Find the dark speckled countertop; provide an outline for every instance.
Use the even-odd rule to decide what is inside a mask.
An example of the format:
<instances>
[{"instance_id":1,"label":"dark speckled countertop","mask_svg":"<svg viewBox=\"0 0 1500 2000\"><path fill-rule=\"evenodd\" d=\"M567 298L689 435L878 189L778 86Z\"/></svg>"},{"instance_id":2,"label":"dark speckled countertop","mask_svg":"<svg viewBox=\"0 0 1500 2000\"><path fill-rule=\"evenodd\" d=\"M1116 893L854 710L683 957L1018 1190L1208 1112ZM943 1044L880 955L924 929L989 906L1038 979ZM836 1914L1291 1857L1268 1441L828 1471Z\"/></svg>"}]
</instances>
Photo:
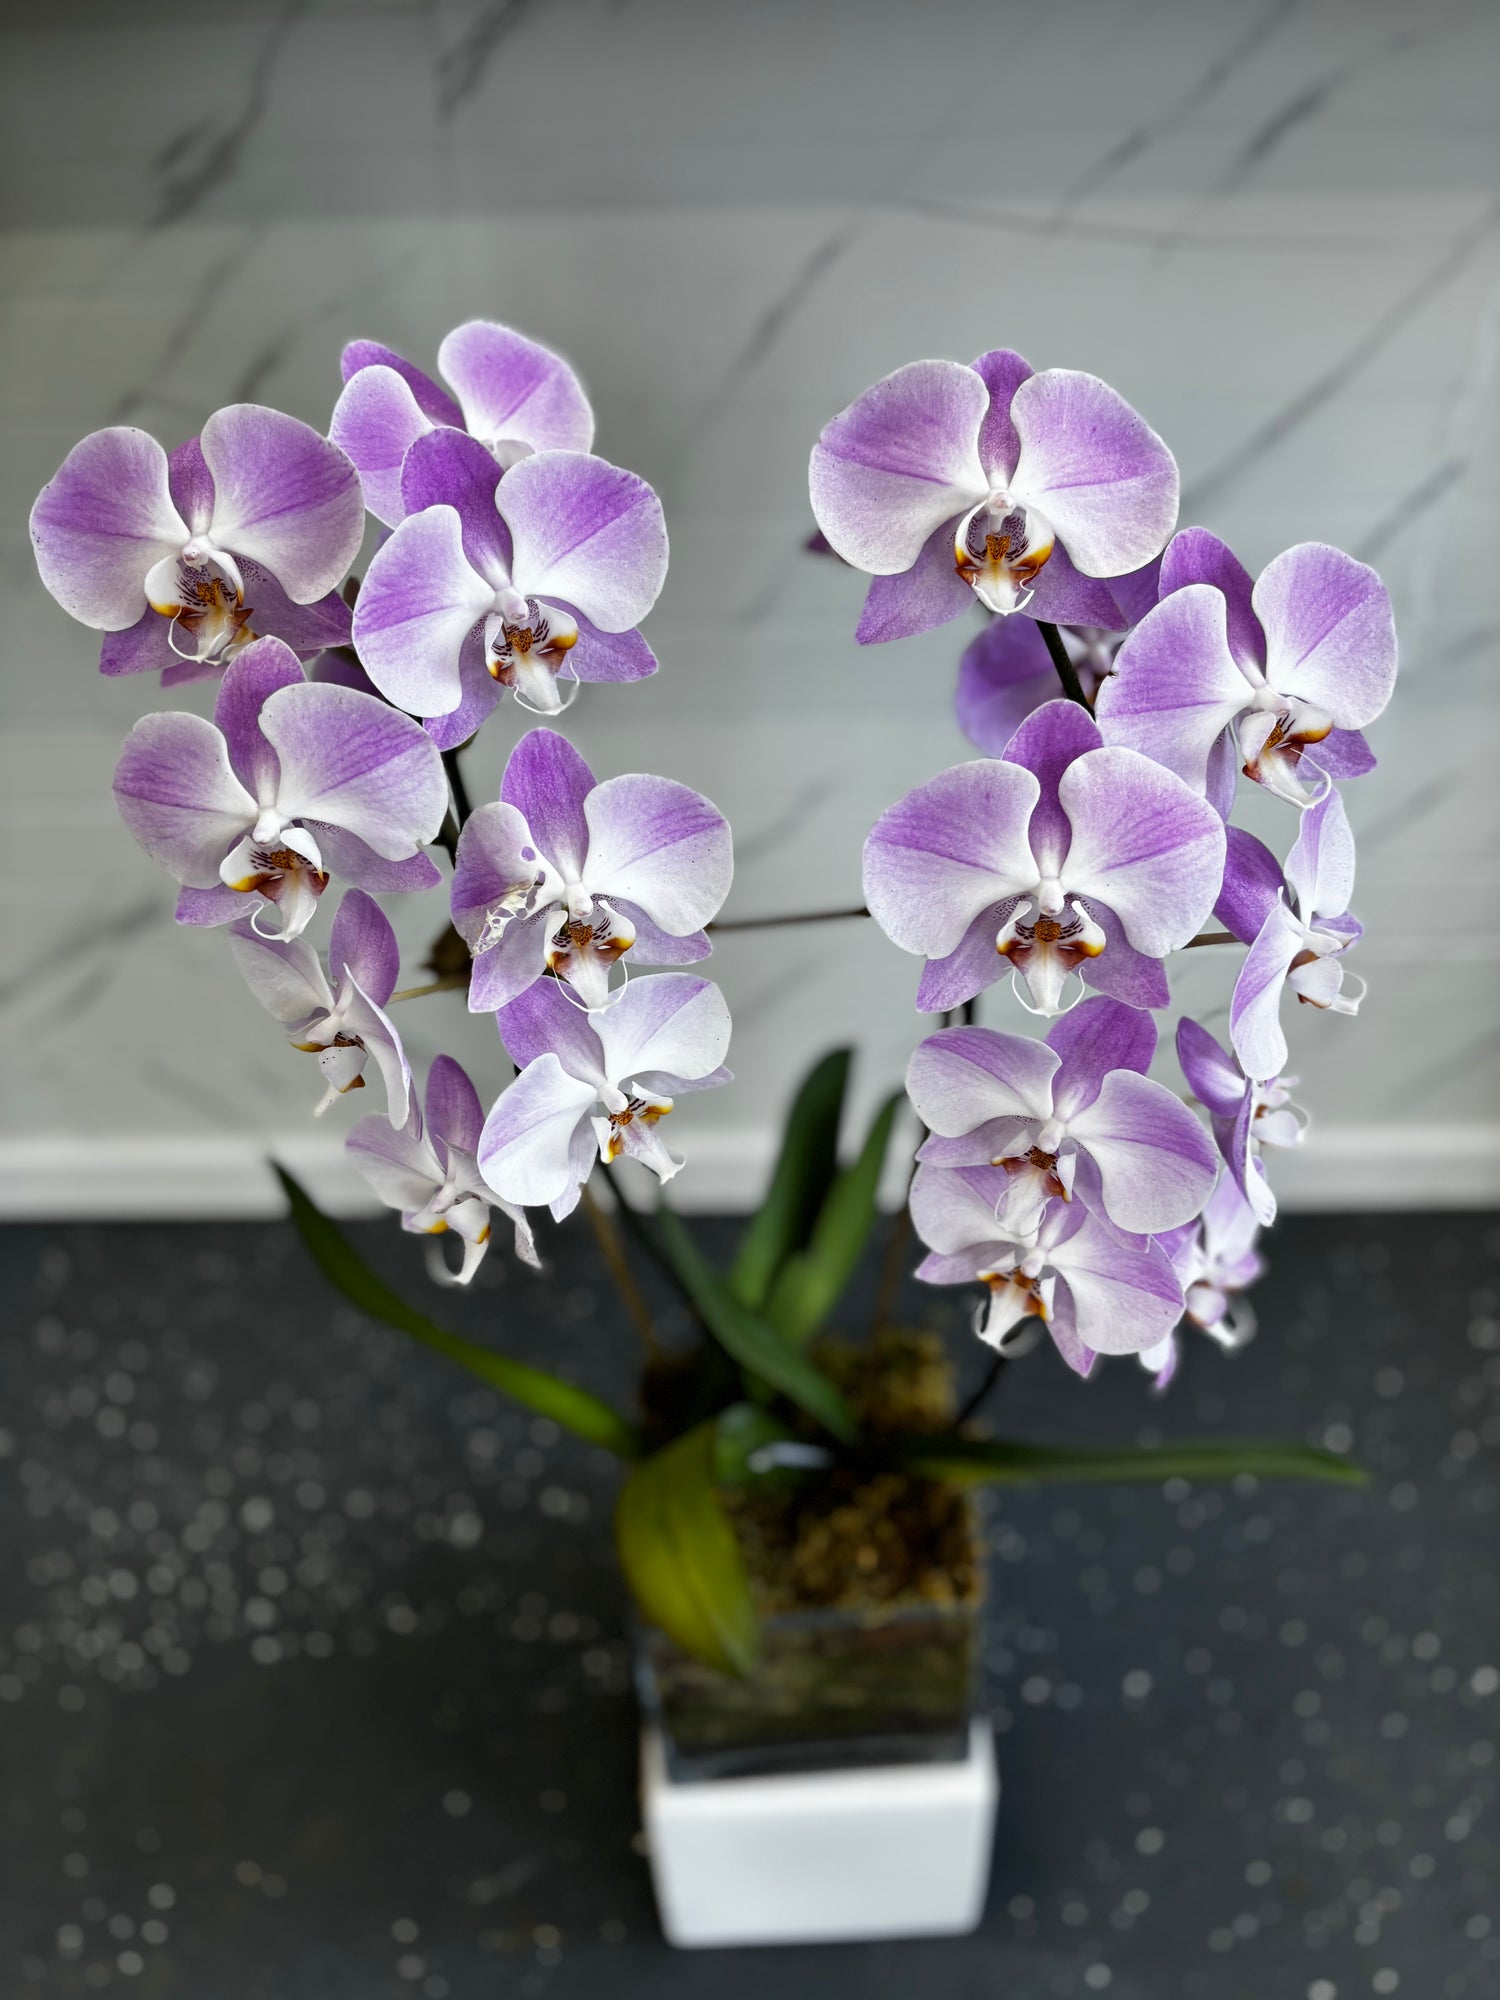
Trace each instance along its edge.
<instances>
[{"instance_id":1,"label":"dark speckled countertop","mask_svg":"<svg viewBox=\"0 0 1500 2000\"><path fill-rule=\"evenodd\" d=\"M610 1553L612 1465L339 1305L280 1226L6 1229L0 1459L0 1716L4 1753L0 1993L32 2000L107 1990L173 2000L460 2000L476 1997L786 1993L1235 2000L1444 1999L1500 1992L1494 1726L1500 1710L1500 1621L1494 1560L1500 1516L1500 1225L1491 1217L1293 1218L1273 1238L1258 1340L1232 1360L1203 1344L1162 1401L1129 1363L1082 1388L1039 1352L1002 1383L998 1427L1048 1440L1216 1432L1301 1434L1359 1455L1377 1475L1370 1489L1049 1489L991 1501L992 1597L982 1698L998 1730L1004 1789L988 1918L979 1936L955 1942L680 1955L661 1944L638 1838L626 1605ZM444 1307L453 1323L610 1390L628 1381L632 1339L583 1237L561 1233L548 1283L490 1265L483 1288ZM371 1226L361 1236L391 1274L417 1289L419 1247ZM963 1338L957 1300L912 1299Z\"/></svg>"}]
</instances>

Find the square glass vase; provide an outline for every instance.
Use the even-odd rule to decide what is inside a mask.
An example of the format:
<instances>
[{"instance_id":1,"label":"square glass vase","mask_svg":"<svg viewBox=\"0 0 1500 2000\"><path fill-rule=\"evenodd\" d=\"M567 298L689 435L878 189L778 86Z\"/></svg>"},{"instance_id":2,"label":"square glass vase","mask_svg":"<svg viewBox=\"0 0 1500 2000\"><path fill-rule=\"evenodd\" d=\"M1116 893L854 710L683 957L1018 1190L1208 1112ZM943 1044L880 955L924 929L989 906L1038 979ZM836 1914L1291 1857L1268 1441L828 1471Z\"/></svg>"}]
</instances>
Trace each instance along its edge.
<instances>
[{"instance_id":1,"label":"square glass vase","mask_svg":"<svg viewBox=\"0 0 1500 2000\"><path fill-rule=\"evenodd\" d=\"M981 1608L978 1598L947 1604L911 1603L877 1610L836 1608L777 1612L763 1619L761 1658L753 1674L741 1680L700 1663L654 1627L640 1633L637 1652L638 1689L645 1721L659 1733L667 1773L674 1783L873 1766L960 1761L968 1754Z\"/></svg>"}]
</instances>

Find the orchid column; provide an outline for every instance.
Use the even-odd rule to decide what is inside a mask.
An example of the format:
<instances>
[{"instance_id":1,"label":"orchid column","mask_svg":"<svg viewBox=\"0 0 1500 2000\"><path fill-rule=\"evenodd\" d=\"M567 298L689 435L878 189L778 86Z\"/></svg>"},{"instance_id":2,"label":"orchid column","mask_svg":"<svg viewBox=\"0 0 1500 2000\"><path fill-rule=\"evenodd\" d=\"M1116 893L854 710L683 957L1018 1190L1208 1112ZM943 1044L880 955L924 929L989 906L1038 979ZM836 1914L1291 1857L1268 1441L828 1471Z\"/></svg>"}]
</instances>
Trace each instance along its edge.
<instances>
[{"instance_id":1,"label":"orchid column","mask_svg":"<svg viewBox=\"0 0 1500 2000\"><path fill-rule=\"evenodd\" d=\"M1286 989L1323 1012L1356 1012L1341 960L1361 931L1351 913L1354 845L1336 783L1374 768L1362 731L1389 701L1397 663L1390 602L1376 574L1339 550L1307 543L1284 552L1254 581L1222 542L1199 528L1176 534L1178 472L1163 440L1103 381L995 349L971 363L916 361L878 382L826 426L811 456L810 489L816 521L831 551L872 578L856 637L866 644L913 636L978 607L986 624L961 661L957 718L984 755L921 784L882 816L864 846L867 907L895 944L924 959L916 1007L953 1018L912 1056L907 1090L928 1131L911 1191L911 1217L930 1250L919 1276L988 1288L977 1330L999 1353L1014 1353L1044 1326L1071 1367L1086 1375L1100 1354L1135 1353L1163 1383L1174 1369L1179 1320L1233 1343L1251 1323L1233 1297L1260 1272L1254 1236L1276 1211L1260 1151L1299 1142L1305 1121L1290 1101L1280 1006ZM1209 1120L1146 1073L1159 1038L1152 1011L1171 1005L1165 961L1180 949L1237 941L1247 947L1229 1002L1230 1050L1193 1019L1179 1020L1174 1040L1189 1091ZM1276 796L1300 819L1284 861L1230 821L1241 776ZM1004 978L1025 1012L1053 1022L1044 1043L972 1024L977 996Z\"/></svg>"},{"instance_id":2,"label":"orchid column","mask_svg":"<svg viewBox=\"0 0 1500 2000\"><path fill-rule=\"evenodd\" d=\"M692 972L733 877L730 828L711 802L679 782L635 773L598 779L562 734L535 726L513 743L498 800L470 811L457 755L501 711L558 721L587 682L635 682L658 668L637 628L661 593L669 553L661 504L645 480L593 454L594 416L580 381L563 359L511 329L476 320L447 335L438 362L453 392L376 342L352 342L328 438L284 413L244 404L219 411L174 452L128 426L94 433L73 449L32 510L32 531L41 578L66 611L103 634L100 669L109 675L161 669L163 685L214 680L213 719L188 712L148 714L131 731L116 771L115 796L129 832L178 881L177 922L227 930L230 957L294 1049L315 1055L324 1084L318 1114L379 1078L386 1108L352 1127L347 1153L376 1193L416 1233L459 1237L458 1283L469 1281L486 1251L494 1206L512 1217L518 1255L537 1261L527 1207L569 1212L597 1164L632 1156L665 1182L682 1167L661 1130L678 1094L726 1082L730 1016L716 985ZM487 1106L456 1061L440 1055L419 1090L391 1010L401 978L396 938L376 897L440 888L472 965L467 1004L498 1023L496 1078ZM312 935L333 877L346 882L321 955ZM349 573L366 535L367 509L385 531L360 584Z\"/></svg>"}]
</instances>

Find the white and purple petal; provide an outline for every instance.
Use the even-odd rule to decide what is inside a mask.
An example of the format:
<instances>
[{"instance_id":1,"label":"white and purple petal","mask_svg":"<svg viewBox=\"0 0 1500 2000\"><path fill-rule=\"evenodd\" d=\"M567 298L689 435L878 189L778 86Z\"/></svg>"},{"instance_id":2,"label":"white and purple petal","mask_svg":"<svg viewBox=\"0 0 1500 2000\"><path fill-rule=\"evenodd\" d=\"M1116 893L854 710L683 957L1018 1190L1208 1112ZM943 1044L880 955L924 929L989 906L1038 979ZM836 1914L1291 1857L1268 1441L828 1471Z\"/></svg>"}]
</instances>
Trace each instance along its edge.
<instances>
[{"instance_id":1,"label":"white and purple petal","mask_svg":"<svg viewBox=\"0 0 1500 2000\"><path fill-rule=\"evenodd\" d=\"M1279 1075L1286 1063L1289 1051L1279 1018L1282 995L1292 962L1305 945L1306 929L1285 902L1277 900L1247 954L1233 989L1230 1012L1231 1041L1236 1056L1247 1077L1261 1082Z\"/></svg>"},{"instance_id":2,"label":"white and purple petal","mask_svg":"<svg viewBox=\"0 0 1500 2000\"><path fill-rule=\"evenodd\" d=\"M522 1206L546 1205L558 1200L576 1180L573 1140L581 1122L587 1119L596 1099L595 1086L572 1075L550 1050L539 1054L500 1095L485 1121L476 1157L486 1182L502 1199Z\"/></svg>"},{"instance_id":3,"label":"white and purple petal","mask_svg":"<svg viewBox=\"0 0 1500 2000\"><path fill-rule=\"evenodd\" d=\"M592 1019L602 1052L605 1074L613 1084L647 1074L686 1081L705 1079L722 1065L728 1049L731 1026L729 1011L718 986L689 972L669 972L632 980L613 1004Z\"/></svg>"},{"instance_id":4,"label":"white and purple petal","mask_svg":"<svg viewBox=\"0 0 1500 2000\"><path fill-rule=\"evenodd\" d=\"M66 612L90 627L113 632L133 627L148 608L144 579L155 566L178 554L191 537L170 493L167 455L155 438L134 427L114 427L93 433L76 444L36 500L30 518L31 537L41 581Z\"/></svg>"},{"instance_id":5,"label":"white and purple petal","mask_svg":"<svg viewBox=\"0 0 1500 2000\"><path fill-rule=\"evenodd\" d=\"M959 1137L1003 1116L1045 1121L1053 1111L1053 1082L1059 1057L1044 1043L975 1026L964 1026L941 1030L921 1043L910 1060L906 1081L907 1092L920 1118L930 1131L942 1137Z\"/></svg>"},{"instance_id":6,"label":"white and purple petal","mask_svg":"<svg viewBox=\"0 0 1500 2000\"><path fill-rule=\"evenodd\" d=\"M1324 711L1342 729L1360 729L1380 715L1390 697L1397 670L1397 641L1389 596L1376 571L1336 548L1307 542L1288 549L1269 564L1254 584L1253 605L1266 637L1266 676L1272 688Z\"/></svg>"},{"instance_id":7,"label":"white and purple petal","mask_svg":"<svg viewBox=\"0 0 1500 2000\"><path fill-rule=\"evenodd\" d=\"M1010 416L1020 441L1020 456L1008 485L1015 497L1045 514L1078 571L1097 577L1112 577L1134 571L1162 552L1176 523L1179 478L1174 458L1158 435L1120 395L1097 377L1074 370L1052 369L1030 376L1016 388Z\"/></svg>"},{"instance_id":8,"label":"white and purple petal","mask_svg":"<svg viewBox=\"0 0 1500 2000\"><path fill-rule=\"evenodd\" d=\"M114 775L114 793L122 818L139 845L183 884L203 890L218 884L221 861L257 817L257 803L233 772L223 734L207 720L187 713L157 713L139 719L127 737Z\"/></svg>"},{"instance_id":9,"label":"white and purple petal","mask_svg":"<svg viewBox=\"0 0 1500 2000\"><path fill-rule=\"evenodd\" d=\"M1333 917L1347 912L1353 895L1355 872L1355 843L1341 796L1331 787L1322 799L1301 815L1298 834L1285 865L1285 876L1304 922L1315 916Z\"/></svg>"},{"instance_id":10,"label":"white and purple petal","mask_svg":"<svg viewBox=\"0 0 1500 2000\"><path fill-rule=\"evenodd\" d=\"M480 442L460 431L436 428L419 439L406 454L401 473L401 491L406 516L418 515L433 507L450 506L459 514L464 552L469 565L497 591L509 585L513 553L509 531L497 509L496 496L500 475L493 458Z\"/></svg>"},{"instance_id":11,"label":"white and purple petal","mask_svg":"<svg viewBox=\"0 0 1500 2000\"><path fill-rule=\"evenodd\" d=\"M438 350L438 367L458 397L467 431L495 451L502 464L514 464L518 447L534 452L551 448L588 453L593 442L594 414L578 377L560 356L508 327L489 321L473 320L447 333Z\"/></svg>"},{"instance_id":12,"label":"white and purple petal","mask_svg":"<svg viewBox=\"0 0 1500 2000\"><path fill-rule=\"evenodd\" d=\"M902 949L936 958L955 952L977 917L1000 900L1035 888L1037 871L1026 832L1040 789L1035 775L1017 765L993 759L961 764L918 787L882 815L864 844L865 900L882 928Z\"/></svg>"},{"instance_id":13,"label":"white and purple petal","mask_svg":"<svg viewBox=\"0 0 1500 2000\"><path fill-rule=\"evenodd\" d=\"M1119 916L1131 944L1155 958L1186 944L1210 913L1223 880L1225 829L1213 807L1170 772L1130 749L1108 746L1079 757L1061 777L1059 795L1072 827L1072 840L1062 874L1066 893L1098 897Z\"/></svg>"},{"instance_id":14,"label":"white and purple petal","mask_svg":"<svg viewBox=\"0 0 1500 2000\"><path fill-rule=\"evenodd\" d=\"M603 781L587 795L583 808L589 831L584 880L590 893L637 903L663 931L680 936L699 931L716 915L731 887L733 868L732 838L728 823L709 800L681 783L661 777L632 773Z\"/></svg>"},{"instance_id":15,"label":"white and purple petal","mask_svg":"<svg viewBox=\"0 0 1500 2000\"><path fill-rule=\"evenodd\" d=\"M602 631L619 632L638 624L653 607L666 575L668 544L661 503L647 483L631 472L579 452L545 450L518 462L502 480L496 502L512 536L515 587L523 593L575 606Z\"/></svg>"},{"instance_id":16,"label":"white and purple petal","mask_svg":"<svg viewBox=\"0 0 1500 2000\"><path fill-rule=\"evenodd\" d=\"M364 502L357 471L343 452L309 426L281 412L244 402L216 411L204 424L200 440L202 456L214 483L215 499L211 533L216 545L257 562L273 573L290 598L301 604L321 598L341 582L358 552L364 534Z\"/></svg>"},{"instance_id":17,"label":"white and purple petal","mask_svg":"<svg viewBox=\"0 0 1500 2000\"><path fill-rule=\"evenodd\" d=\"M1112 1223L1075 1205L1069 1218L1070 1232L1047 1250L1047 1261L1067 1286L1072 1302L1078 1339L1090 1350L1103 1355L1135 1353L1155 1347L1172 1331L1183 1310L1182 1288L1165 1254L1151 1239L1124 1235Z\"/></svg>"},{"instance_id":18,"label":"white and purple petal","mask_svg":"<svg viewBox=\"0 0 1500 2000\"><path fill-rule=\"evenodd\" d=\"M268 698L261 712L261 728L278 754L281 770L276 803L283 817L328 822L353 834L387 861L403 861L436 836L448 808L448 788L439 753L417 722L371 697L343 687L308 683L281 689Z\"/></svg>"},{"instance_id":19,"label":"white and purple petal","mask_svg":"<svg viewBox=\"0 0 1500 2000\"><path fill-rule=\"evenodd\" d=\"M1247 706L1253 691L1231 652L1226 629L1226 599L1207 583L1188 584L1162 599L1127 637L1116 659L1115 670L1100 689L1095 709L1106 742L1134 749L1170 769L1200 793L1206 792L1211 752L1236 716Z\"/></svg>"},{"instance_id":20,"label":"white and purple petal","mask_svg":"<svg viewBox=\"0 0 1500 2000\"><path fill-rule=\"evenodd\" d=\"M855 634L859 644L884 643L935 629L952 621L972 604L975 596L968 582L957 571L954 559L954 541L951 522L945 521L930 535L910 567L894 574L876 574L871 579Z\"/></svg>"},{"instance_id":21,"label":"white and purple petal","mask_svg":"<svg viewBox=\"0 0 1500 2000\"><path fill-rule=\"evenodd\" d=\"M1042 636L1031 617L995 617L963 651L955 697L955 716L965 736L981 751L991 757L1002 757L1024 719L1058 693L1057 674ZM969 588L954 576L966 596Z\"/></svg>"},{"instance_id":22,"label":"white and purple petal","mask_svg":"<svg viewBox=\"0 0 1500 2000\"><path fill-rule=\"evenodd\" d=\"M1231 655L1250 681L1258 682L1263 676L1266 656L1265 637L1252 603L1254 584L1247 570L1225 543L1205 529L1189 528L1175 535L1163 556L1157 594L1163 600L1191 585L1210 585L1224 597L1226 609L1226 641Z\"/></svg>"},{"instance_id":23,"label":"white and purple petal","mask_svg":"<svg viewBox=\"0 0 1500 2000\"><path fill-rule=\"evenodd\" d=\"M1256 939L1273 906L1282 898L1284 884L1281 865L1265 845L1241 827L1227 827L1224 879L1212 914L1241 943L1250 944Z\"/></svg>"},{"instance_id":24,"label":"white and purple petal","mask_svg":"<svg viewBox=\"0 0 1500 2000\"><path fill-rule=\"evenodd\" d=\"M1198 1214L1212 1189L1218 1169L1217 1149L1192 1112L1166 1086L1126 1068L1106 1074L1092 1103L1069 1117L1069 1134L1086 1150L1099 1171L1105 1212L1118 1227L1134 1234L1149 1234L1183 1224Z\"/></svg>"},{"instance_id":25,"label":"white and purple petal","mask_svg":"<svg viewBox=\"0 0 1500 2000\"><path fill-rule=\"evenodd\" d=\"M362 367L348 378L333 410L329 430L330 439L344 451L359 473L366 507L387 527L394 527L407 513L401 490L402 465L410 446L433 429L433 421L422 409L407 379L388 365L375 364Z\"/></svg>"},{"instance_id":26,"label":"white and purple petal","mask_svg":"<svg viewBox=\"0 0 1500 2000\"><path fill-rule=\"evenodd\" d=\"M402 521L372 559L354 609L352 628L355 647L372 681L389 700L416 715L437 716L451 714L462 703L461 648L494 603L494 589L466 558L461 519L456 509L442 504Z\"/></svg>"},{"instance_id":27,"label":"white and purple petal","mask_svg":"<svg viewBox=\"0 0 1500 2000\"><path fill-rule=\"evenodd\" d=\"M990 483L979 456L979 440L991 397L977 371L944 359L911 362L874 384L825 427L812 453L809 476L812 505L817 524L836 553L856 567L879 576L909 570L934 532L963 515L987 494Z\"/></svg>"},{"instance_id":28,"label":"white and purple petal","mask_svg":"<svg viewBox=\"0 0 1500 2000\"><path fill-rule=\"evenodd\" d=\"M1158 1032L1150 1014L1112 998L1101 996L1083 1001L1050 1027L1045 1043L1060 1059L1053 1085L1053 1106L1059 1118L1070 1119L1095 1100L1106 1077L1116 1069L1146 1074L1155 1053Z\"/></svg>"}]
</instances>

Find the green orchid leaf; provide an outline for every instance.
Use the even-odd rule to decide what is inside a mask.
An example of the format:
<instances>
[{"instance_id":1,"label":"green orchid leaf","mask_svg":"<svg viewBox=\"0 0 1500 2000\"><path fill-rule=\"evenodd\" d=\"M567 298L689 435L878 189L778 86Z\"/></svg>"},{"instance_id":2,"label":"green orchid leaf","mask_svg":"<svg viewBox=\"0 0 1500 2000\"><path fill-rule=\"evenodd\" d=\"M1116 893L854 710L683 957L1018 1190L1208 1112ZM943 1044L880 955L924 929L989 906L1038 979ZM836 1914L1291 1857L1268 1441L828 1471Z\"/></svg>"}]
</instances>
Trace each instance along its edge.
<instances>
[{"instance_id":1,"label":"green orchid leaf","mask_svg":"<svg viewBox=\"0 0 1500 2000\"><path fill-rule=\"evenodd\" d=\"M327 1279L365 1314L395 1328L469 1370L494 1389L570 1431L629 1460L639 1457L640 1441L634 1428L603 1400L547 1372L507 1358L443 1328L407 1304L370 1269L337 1226L319 1210L293 1176L273 1160L273 1166L289 1199L292 1219L313 1258Z\"/></svg>"},{"instance_id":2,"label":"green orchid leaf","mask_svg":"<svg viewBox=\"0 0 1500 2000\"><path fill-rule=\"evenodd\" d=\"M615 1521L617 1542L624 1573L643 1615L704 1663L742 1678L753 1670L760 1646L757 1619L740 1550L718 1498L715 1481L716 1425L707 1421L634 1467L618 1499Z\"/></svg>"},{"instance_id":3,"label":"green orchid leaf","mask_svg":"<svg viewBox=\"0 0 1500 2000\"><path fill-rule=\"evenodd\" d=\"M838 1136L852 1053L840 1048L821 1059L804 1078L788 1113L777 1163L765 1199L744 1232L728 1281L739 1303L755 1312L763 1309L777 1275L788 1257L806 1243L837 1170Z\"/></svg>"},{"instance_id":4,"label":"green orchid leaf","mask_svg":"<svg viewBox=\"0 0 1500 2000\"><path fill-rule=\"evenodd\" d=\"M686 1293L711 1334L742 1368L791 1399L836 1437L851 1442L859 1429L853 1413L839 1390L808 1357L765 1320L741 1305L725 1279L709 1264L680 1217L663 1205L655 1213L659 1238Z\"/></svg>"},{"instance_id":5,"label":"green orchid leaf","mask_svg":"<svg viewBox=\"0 0 1500 2000\"><path fill-rule=\"evenodd\" d=\"M938 1434L930 1437L909 1435L893 1441L898 1458L911 1470L929 1477L965 1483L1023 1484L1044 1481L1103 1482L1159 1482L1173 1477L1200 1482L1241 1477L1305 1479L1355 1486L1367 1483L1365 1470L1334 1453L1295 1442L1222 1441L1209 1439L1150 1447L1053 1447Z\"/></svg>"},{"instance_id":6,"label":"green orchid leaf","mask_svg":"<svg viewBox=\"0 0 1500 2000\"><path fill-rule=\"evenodd\" d=\"M902 1093L895 1093L882 1106L855 1161L837 1175L818 1215L806 1248L791 1254L779 1273L766 1308L766 1317L790 1341L801 1347L823 1327L848 1283L869 1240L877 1215L876 1198Z\"/></svg>"}]
</instances>

